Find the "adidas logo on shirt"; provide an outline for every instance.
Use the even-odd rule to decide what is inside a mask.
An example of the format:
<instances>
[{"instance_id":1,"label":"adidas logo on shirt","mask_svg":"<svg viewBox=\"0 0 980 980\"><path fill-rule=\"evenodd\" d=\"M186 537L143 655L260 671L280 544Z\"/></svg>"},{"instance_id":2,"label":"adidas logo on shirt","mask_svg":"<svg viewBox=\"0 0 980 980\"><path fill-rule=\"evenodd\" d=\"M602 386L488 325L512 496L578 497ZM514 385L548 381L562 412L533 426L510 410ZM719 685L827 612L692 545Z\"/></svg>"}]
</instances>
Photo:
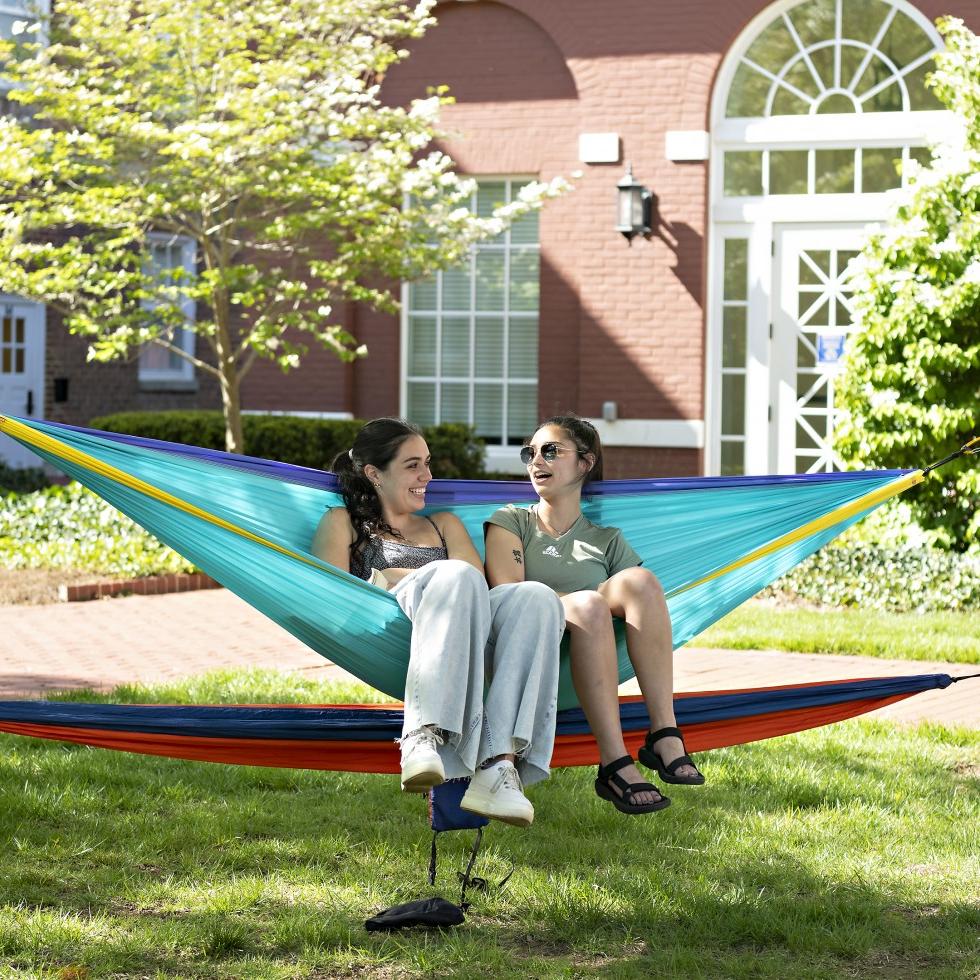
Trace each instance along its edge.
<instances>
[{"instance_id":1,"label":"adidas logo on shirt","mask_svg":"<svg viewBox=\"0 0 980 980\"><path fill-rule=\"evenodd\" d=\"M559 558L562 556L558 550L553 544L543 550L542 554L551 557L555 557Z\"/></svg>"}]
</instances>

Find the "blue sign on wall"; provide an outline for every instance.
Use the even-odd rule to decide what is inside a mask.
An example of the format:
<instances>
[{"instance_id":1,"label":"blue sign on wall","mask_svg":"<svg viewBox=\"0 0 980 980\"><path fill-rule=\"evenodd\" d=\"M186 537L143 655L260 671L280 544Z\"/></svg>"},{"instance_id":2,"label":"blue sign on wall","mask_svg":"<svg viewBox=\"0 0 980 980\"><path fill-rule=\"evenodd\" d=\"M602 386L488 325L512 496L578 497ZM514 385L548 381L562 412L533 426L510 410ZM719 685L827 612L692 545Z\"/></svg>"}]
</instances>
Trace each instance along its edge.
<instances>
[{"instance_id":1,"label":"blue sign on wall","mask_svg":"<svg viewBox=\"0 0 980 980\"><path fill-rule=\"evenodd\" d=\"M817 357L817 363L819 367L827 368L839 366L843 354L846 337L845 333L827 334L820 334L816 335Z\"/></svg>"}]
</instances>

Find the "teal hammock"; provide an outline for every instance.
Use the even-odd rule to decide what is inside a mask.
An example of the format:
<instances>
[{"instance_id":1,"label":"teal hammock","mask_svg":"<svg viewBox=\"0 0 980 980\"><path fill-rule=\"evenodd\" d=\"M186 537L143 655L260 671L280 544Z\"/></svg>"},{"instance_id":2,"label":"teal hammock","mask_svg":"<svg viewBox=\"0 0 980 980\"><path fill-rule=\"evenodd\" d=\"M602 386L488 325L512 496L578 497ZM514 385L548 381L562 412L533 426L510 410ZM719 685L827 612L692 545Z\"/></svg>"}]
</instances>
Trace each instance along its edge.
<instances>
[{"instance_id":1,"label":"teal hammock","mask_svg":"<svg viewBox=\"0 0 980 980\"><path fill-rule=\"evenodd\" d=\"M403 696L411 625L391 595L319 560L309 550L315 528L326 508L343 505L333 476L315 470L185 446L31 420L0 417L0 429L85 485L321 655L394 698ZM922 470L810 474L803 476L611 481L591 485L582 510L593 523L619 527L667 592L675 648L684 644L886 500L922 479ZM429 485L430 511L450 510L460 518L481 551L484 521L505 502L530 503L535 499L528 482L436 481ZM560 680L559 707L577 704L565 656ZM628 681L633 672L619 631L619 678Z\"/></svg>"}]
</instances>

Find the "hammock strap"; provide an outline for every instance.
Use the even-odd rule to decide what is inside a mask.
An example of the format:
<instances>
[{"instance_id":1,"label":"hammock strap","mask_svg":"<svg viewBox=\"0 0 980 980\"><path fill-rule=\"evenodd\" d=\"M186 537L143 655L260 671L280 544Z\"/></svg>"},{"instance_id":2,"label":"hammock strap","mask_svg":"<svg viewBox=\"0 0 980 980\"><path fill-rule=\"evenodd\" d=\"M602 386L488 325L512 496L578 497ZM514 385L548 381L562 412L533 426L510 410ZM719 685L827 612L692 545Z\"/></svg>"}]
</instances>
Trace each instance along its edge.
<instances>
[{"instance_id":1,"label":"hammock strap","mask_svg":"<svg viewBox=\"0 0 980 980\"><path fill-rule=\"evenodd\" d=\"M923 471L923 476L953 460L968 455L980 455L980 436L976 436L963 445L960 449L941 460L927 467Z\"/></svg>"},{"instance_id":2,"label":"hammock strap","mask_svg":"<svg viewBox=\"0 0 980 980\"><path fill-rule=\"evenodd\" d=\"M916 470L883 487L864 495L825 514L792 531L785 534L730 563L694 581L681 585L665 594L668 599L715 579L848 519L861 512L875 507L894 496L919 483L924 479L924 471Z\"/></svg>"},{"instance_id":3,"label":"hammock strap","mask_svg":"<svg viewBox=\"0 0 980 980\"><path fill-rule=\"evenodd\" d=\"M366 588L375 588L355 576L348 575L333 566L314 557L288 548L227 521L94 457L61 442L12 418L0 416L0 430L28 444L37 446L53 455L85 468L94 473L197 518L227 530L286 556L316 568L327 573L343 577Z\"/></svg>"}]
</instances>

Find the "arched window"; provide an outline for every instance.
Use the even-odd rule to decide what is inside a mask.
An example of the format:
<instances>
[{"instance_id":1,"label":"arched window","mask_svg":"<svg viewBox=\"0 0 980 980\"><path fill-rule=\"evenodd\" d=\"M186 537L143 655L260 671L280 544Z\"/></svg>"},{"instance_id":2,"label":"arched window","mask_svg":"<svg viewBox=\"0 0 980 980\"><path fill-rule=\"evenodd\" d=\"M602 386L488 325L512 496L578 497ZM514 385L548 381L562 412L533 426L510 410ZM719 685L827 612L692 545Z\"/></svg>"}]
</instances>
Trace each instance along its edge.
<instances>
[{"instance_id":1,"label":"arched window","mask_svg":"<svg viewBox=\"0 0 980 980\"><path fill-rule=\"evenodd\" d=\"M725 110L727 118L929 110L943 108L923 83L937 45L922 26L890 0L809 0L779 14L761 33L741 57L729 90Z\"/></svg>"},{"instance_id":2,"label":"arched window","mask_svg":"<svg viewBox=\"0 0 980 980\"><path fill-rule=\"evenodd\" d=\"M908 180L912 159L925 164L931 157L929 144L949 137L952 119L924 83L942 39L932 24L909 0L776 0L748 24L723 61L712 100L711 203L707 369L707 469L709 473L801 472L839 467L833 447L835 381L839 356L853 321L846 266L861 244L868 225L887 218L890 194Z\"/></svg>"}]
</instances>

